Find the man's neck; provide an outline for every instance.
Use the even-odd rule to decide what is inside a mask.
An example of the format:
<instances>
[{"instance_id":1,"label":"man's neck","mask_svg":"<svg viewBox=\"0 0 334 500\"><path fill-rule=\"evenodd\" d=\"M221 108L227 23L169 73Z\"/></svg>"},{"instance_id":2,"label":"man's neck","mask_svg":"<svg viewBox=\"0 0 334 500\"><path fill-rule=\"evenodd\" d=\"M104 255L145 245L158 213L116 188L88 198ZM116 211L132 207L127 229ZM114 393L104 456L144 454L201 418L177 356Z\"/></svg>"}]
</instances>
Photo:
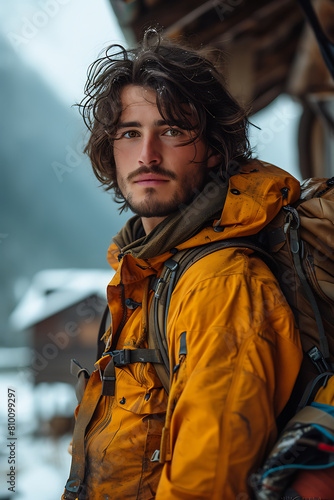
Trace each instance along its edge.
<instances>
[{"instance_id":1,"label":"man's neck","mask_svg":"<svg viewBox=\"0 0 334 500\"><path fill-rule=\"evenodd\" d=\"M165 216L163 217L152 217L148 218L144 217L141 218L143 227L146 235L147 235L161 222L167 217Z\"/></svg>"}]
</instances>

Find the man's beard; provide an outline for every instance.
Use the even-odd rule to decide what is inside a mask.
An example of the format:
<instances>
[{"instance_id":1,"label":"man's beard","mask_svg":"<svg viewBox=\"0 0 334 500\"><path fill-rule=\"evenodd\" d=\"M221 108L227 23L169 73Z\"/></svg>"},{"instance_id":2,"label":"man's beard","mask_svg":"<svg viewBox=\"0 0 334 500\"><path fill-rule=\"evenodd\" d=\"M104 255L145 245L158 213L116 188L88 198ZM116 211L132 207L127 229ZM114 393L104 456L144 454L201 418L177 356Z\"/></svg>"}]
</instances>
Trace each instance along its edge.
<instances>
[{"instance_id":1,"label":"man's beard","mask_svg":"<svg viewBox=\"0 0 334 500\"><path fill-rule=\"evenodd\" d=\"M154 194L155 190L154 188L146 188L146 199L138 203L133 203L132 198L132 194L129 194L125 199L127 207L134 213L140 217L150 218L153 217L165 217L177 211L181 206L190 204L196 195L193 191L187 193L187 197L183 200L180 196L180 193L176 192L170 200L163 202L158 199L156 194Z\"/></svg>"},{"instance_id":2,"label":"man's beard","mask_svg":"<svg viewBox=\"0 0 334 500\"><path fill-rule=\"evenodd\" d=\"M154 217L166 217L175 212L185 205L189 205L193 200L202 190L208 180L208 172L203 164L196 164L191 183L188 178L184 177L178 182L178 186L169 200L162 201L159 197L159 190L153 187L146 187L145 192L145 198L137 202L133 198L133 193L127 192L126 183L119 179L119 188L123 195L127 207L134 213L141 217L149 218ZM151 167L142 167L130 174L127 178L128 183L131 179L142 173L156 173L161 174L172 180L177 180L176 174L158 165Z\"/></svg>"}]
</instances>

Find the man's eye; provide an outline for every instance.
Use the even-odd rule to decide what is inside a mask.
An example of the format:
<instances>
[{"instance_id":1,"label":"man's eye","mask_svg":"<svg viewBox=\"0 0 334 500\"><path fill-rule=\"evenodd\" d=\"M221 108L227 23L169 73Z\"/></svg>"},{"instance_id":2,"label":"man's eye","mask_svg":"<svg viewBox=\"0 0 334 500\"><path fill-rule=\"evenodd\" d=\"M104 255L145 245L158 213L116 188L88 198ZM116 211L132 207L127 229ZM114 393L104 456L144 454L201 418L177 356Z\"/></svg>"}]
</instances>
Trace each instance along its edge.
<instances>
[{"instance_id":1,"label":"man's eye","mask_svg":"<svg viewBox=\"0 0 334 500\"><path fill-rule=\"evenodd\" d=\"M182 132L180 130L173 128L169 129L163 134L166 135L174 137L181 135L182 135Z\"/></svg>"},{"instance_id":2,"label":"man's eye","mask_svg":"<svg viewBox=\"0 0 334 500\"><path fill-rule=\"evenodd\" d=\"M131 138L139 137L137 136L139 135L137 131L131 130L130 131L124 132L122 135L122 137L128 138L132 139Z\"/></svg>"}]
</instances>

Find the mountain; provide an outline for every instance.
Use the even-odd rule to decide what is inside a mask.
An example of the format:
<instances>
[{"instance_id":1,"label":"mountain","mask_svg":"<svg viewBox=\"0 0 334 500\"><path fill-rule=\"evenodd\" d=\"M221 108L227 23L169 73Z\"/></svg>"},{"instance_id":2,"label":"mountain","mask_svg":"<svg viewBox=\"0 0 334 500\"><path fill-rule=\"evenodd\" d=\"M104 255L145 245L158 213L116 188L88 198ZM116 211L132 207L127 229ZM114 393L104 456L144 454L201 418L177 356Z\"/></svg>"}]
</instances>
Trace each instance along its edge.
<instances>
[{"instance_id":1,"label":"mountain","mask_svg":"<svg viewBox=\"0 0 334 500\"><path fill-rule=\"evenodd\" d=\"M129 214L120 216L110 194L105 193L92 173L88 159L81 153L85 136L85 129L77 108L67 108L53 93L38 75L24 63L4 38L0 38L0 132L0 201L1 205L0 226L1 284L0 317L0 342L7 343L8 333L7 317L26 290L35 273L44 269L71 268L108 269L106 254L111 238L122 227Z\"/></svg>"}]
</instances>

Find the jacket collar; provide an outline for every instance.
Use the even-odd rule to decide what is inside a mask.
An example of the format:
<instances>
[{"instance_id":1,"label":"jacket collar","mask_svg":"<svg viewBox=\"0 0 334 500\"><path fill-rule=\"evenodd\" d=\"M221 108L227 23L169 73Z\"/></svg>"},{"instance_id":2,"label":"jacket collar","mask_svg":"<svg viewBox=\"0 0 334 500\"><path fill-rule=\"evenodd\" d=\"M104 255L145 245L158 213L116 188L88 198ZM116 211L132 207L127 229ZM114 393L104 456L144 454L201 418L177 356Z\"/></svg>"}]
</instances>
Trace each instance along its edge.
<instances>
[{"instance_id":1,"label":"jacket collar","mask_svg":"<svg viewBox=\"0 0 334 500\"><path fill-rule=\"evenodd\" d=\"M177 215L173 214L156 227L148 236L137 239L136 235L141 221L138 217L133 217L116 236L108 252L108 261L116 269L119 263L115 261L116 256L121 252L133 257L144 266L156 268L170 256L169 250L173 248L183 249L201 245L211 241L230 238L243 237L256 234L272 220L283 206L297 201L300 195L300 186L298 181L288 173L277 167L257 160L253 161L243 166L240 172L229 179L226 200L223 198L227 187L218 183L216 178L216 184L211 186L212 190L205 189L189 206L179 211ZM178 232L173 234L177 226Z\"/></svg>"}]
</instances>

